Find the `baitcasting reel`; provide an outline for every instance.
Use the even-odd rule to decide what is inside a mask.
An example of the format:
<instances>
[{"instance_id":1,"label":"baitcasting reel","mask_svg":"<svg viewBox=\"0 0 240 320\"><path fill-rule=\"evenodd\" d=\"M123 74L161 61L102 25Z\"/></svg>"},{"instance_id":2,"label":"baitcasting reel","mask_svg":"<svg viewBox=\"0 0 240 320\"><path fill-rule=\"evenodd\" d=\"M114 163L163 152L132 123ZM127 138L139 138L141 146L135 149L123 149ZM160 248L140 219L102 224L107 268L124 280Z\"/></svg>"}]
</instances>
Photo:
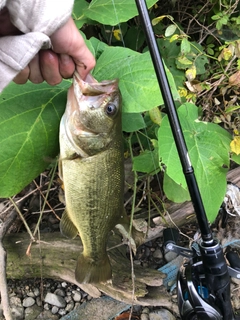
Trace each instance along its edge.
<instances>
[{"instance_id":1,"label":"baitcasting reel","mask_svg":"<svg viewBox=\"0 0 240 320\"><path fill-rule=\"evenodd\" d=\"M230 289L225 287L229 276L240 279L240 259L237 253L232 251L227 252L226 257L230 265L228 267L224 261L222 248L216 240L210 247L205 246L202 242L198 243L194 242L191 249L184 248L177 245L178 231L172 228L168 228L163 231L165 253L174 252L178 255L184 256L188 260L178 272L177 283L178 306L181 318L185 320L208 320L237 319L233 314L232 309L229 305Z\"/></svg>"}]
</instances>

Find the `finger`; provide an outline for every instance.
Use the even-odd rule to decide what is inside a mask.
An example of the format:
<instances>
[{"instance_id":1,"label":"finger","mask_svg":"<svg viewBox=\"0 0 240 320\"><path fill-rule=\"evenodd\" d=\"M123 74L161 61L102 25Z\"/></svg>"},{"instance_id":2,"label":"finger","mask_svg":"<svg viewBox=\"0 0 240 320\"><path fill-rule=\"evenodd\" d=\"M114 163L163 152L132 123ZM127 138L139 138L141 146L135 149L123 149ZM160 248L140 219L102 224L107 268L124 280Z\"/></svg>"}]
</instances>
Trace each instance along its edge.
<instances>
[{"instance_id":1,"label":"finger","mask_svg":"<svg viewBox=\"0 0 240 320\"><path fill-rule=\"evenodd\" d=\"M78 53L78 56L73 56L73 59L76 65L76 68L82 79L84 80L90 71L95 67L95 63L96 63L95 59L89 50L85 45L83 48L82 46Z\"/></svg>"},{"instance_id":2,"label":"finger","mask_svg":"<svg viewBox=\"0 0 240 320\"><path fill-rule=\"evenodd\" d=\"M28 80L29 75L30 71L29 67L28 66L20 72L13 80L16 84L25 84Z\"/></svg>"},{"instance_id":3,"label":"finger","mask_svg":"<svg viewBox=\"0 0 240 320\"><path fill-rule=\"evenodd\" d=\"M75 64L70 56L66 54L60 54L59 57L59 70L62 77L68 79L66 78L71 78L75 70Z\"/></svg>"},{"instance_id":4,"label":"finger","mask_svg":"<svg viewBox=\"0 0 240 320\"><path fill-rule=\"evenodd\" d=\"M62 80L62 77L59 70L59 59L58 55L51 50L41 50L39 53L39 58L41 73L43 77L43 78L48 84L53 85L59 84Z\"/></svg>"},{"instance_id":5,"label":"finger","mask_svg":"<svg viewBox=\"0 0 240 320\"><path fill-rule=\"evenodd\" d=\"M29 66L30 69L29 80L32 82L36 84L40 83L44 81L43 76L42 77L39 61L39 56L38 54L30 61Z\"/></svg>"}]
</instances>

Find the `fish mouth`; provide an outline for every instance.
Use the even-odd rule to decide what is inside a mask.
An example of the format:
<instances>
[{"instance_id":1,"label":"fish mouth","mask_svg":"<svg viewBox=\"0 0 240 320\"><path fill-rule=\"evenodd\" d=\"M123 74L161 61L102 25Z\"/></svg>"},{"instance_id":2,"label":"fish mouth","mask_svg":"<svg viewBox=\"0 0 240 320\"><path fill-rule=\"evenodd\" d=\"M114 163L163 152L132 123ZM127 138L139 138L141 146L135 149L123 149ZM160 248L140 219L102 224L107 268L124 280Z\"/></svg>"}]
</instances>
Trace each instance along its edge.
<instances>
[{"instance_id":1,"label":"fish mouth","mask_svg":"<svg viewBox=\"0 0 240 320\"><path fill-rule=\"evenodd\" d=\"M81 91L81 93L85 96L96 96L104 94L110 94L118 90L118 79L110 80L105 80L101 82L99 82L90 74L88 74L85 80L82 80L80 76L77 71L75 71L73 76L73 80L77 82Z\"/></svg>"}]
</instances>

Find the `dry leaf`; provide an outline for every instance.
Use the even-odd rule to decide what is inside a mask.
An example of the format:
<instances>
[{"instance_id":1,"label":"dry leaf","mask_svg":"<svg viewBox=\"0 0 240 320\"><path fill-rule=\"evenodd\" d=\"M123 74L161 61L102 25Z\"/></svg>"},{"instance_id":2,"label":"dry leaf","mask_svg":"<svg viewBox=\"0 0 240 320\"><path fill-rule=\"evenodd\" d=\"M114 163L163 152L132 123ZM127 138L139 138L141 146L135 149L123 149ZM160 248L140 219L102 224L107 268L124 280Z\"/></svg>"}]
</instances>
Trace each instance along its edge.
<instances>
[{"instance_id":1,"label":"dry leaf","mask_svg":"<svg viewBox=\"0 0 240 320\"><path fill-rule=\"evenodd\" d=\"M238 70L238 71L234 73L234 74L229 77L229 85L234 86L240 86L240 70Z\"/></svg>"},{"instance_id":2,"label":"dry leaf","mask_svg":"<svg viewBox=\"0 0 240 320\"><path fill-rule=\"evenodd\" d=\"M232 140L230 144L231 150L233 152L238 155L240 154L240 136L235 136L233 140Z\"/></svg>"}]
</instances>

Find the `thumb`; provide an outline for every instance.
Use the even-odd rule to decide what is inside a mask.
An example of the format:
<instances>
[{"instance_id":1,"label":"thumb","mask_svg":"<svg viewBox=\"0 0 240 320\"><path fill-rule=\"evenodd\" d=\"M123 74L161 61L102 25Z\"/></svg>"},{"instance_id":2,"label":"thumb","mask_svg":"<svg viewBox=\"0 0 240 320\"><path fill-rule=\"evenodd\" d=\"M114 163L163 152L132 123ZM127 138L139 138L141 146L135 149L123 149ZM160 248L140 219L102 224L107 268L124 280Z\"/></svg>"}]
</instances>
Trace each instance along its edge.
<instances>
[{"instance_id":1,"label":"thumb","mask_svg":"<svg viewBox=\"0 0 240 320\"><path fill-rule=\"evenodd\" d=\"M77 70L82 78L85 79L88 73L94 68L95 64L95 59L94 57L88 48L84 40L71 17L64 26L60 28L50 37L52 42L52 50L60 54L66 54L70 56L74 62Z\"/></svg>"}]
</instances>

